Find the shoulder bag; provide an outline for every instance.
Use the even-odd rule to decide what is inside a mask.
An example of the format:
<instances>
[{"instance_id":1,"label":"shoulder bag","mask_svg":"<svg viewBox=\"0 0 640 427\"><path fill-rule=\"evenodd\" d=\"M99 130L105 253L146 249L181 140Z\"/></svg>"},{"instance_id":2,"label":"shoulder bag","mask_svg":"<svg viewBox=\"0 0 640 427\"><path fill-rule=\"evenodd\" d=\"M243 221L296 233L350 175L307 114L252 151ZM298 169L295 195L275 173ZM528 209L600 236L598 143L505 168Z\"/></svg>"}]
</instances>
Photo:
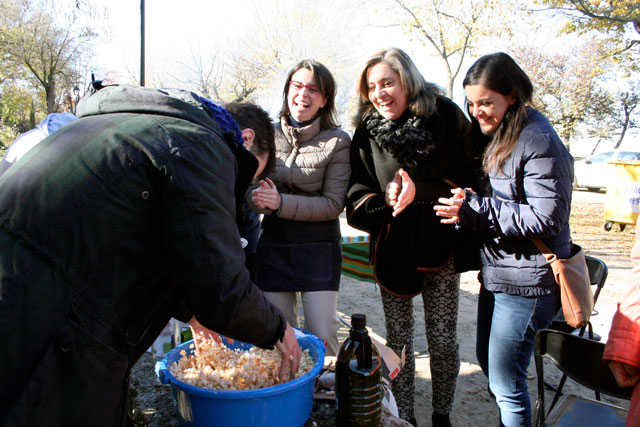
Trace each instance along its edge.
<instances>
[{"instance_id":1,"label":"shoulder bag","mask_svg":"<svg viewBox=\"0 0 640 427\"><path fill-rule=\"evenodd\" d=\"M565 320L572 327L579 328L587 324L591 315L593 309L594 301L588 269L586 265L584 252L580 246L572 242L571 245L571 257L564 259L559 258L539 239L531 238L531 240L540 251L550 265L554 274L556 281L560 288L562 309Z\"/></svg>"}]
</instances>

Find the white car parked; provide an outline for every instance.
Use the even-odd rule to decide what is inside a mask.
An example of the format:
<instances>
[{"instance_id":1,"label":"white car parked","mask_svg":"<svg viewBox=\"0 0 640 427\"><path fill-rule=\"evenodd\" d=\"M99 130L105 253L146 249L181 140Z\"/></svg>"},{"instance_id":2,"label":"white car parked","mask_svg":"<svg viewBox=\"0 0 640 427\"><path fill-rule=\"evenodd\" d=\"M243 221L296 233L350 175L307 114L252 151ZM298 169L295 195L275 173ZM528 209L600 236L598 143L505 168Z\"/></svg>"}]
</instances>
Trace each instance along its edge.
<instances>
[{"instance_id":1,"label":"white car parked","mask_svg":"<svg viewBox=\"0 0 640 427\"><path fill-rule=\"evenodd\" d=\"M574 184L573 188L583 187L593 191L607 188L612 177L615 165L607 162L617 160L636 160L640 161L640 152L636 151L622 150L619 149L600 153L574 163Z\"/></svg>"}]
</instances>

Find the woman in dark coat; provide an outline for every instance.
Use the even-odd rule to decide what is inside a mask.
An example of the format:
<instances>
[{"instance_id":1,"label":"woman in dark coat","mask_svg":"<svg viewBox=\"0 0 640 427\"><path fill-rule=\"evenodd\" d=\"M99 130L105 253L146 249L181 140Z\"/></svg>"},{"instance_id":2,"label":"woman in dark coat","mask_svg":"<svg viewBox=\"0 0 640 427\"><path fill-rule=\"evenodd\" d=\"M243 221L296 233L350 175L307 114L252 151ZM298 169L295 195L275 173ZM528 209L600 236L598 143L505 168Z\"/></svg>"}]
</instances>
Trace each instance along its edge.
<instances>
[{"instance_id":1,"label":"woman in dark coat","mask_svg":"<svg viewBox=\"0 0 640 427\"><path fill-rule=\"evenodd\" d=\"M414 411L415 360L413 347L414 329L413 296L422 295L433 382L433 425L449 425L449 414L452 408L460 363L456 333L460 271L468 269L473 258L472 245L455 245L462 234L440 223L432 208L438 198L449 195L452 188L459 185L473 185L471 168L463 162L463 152L470 125L461 110L450 100L440 94L436 86L426 82L406 52L396 48L377 52L364 65L358 81L359 104L351 150L352 175L347 196L347 212L349 225L370 233L371 258L377 283L381 286L387 333L387 345L399 355L406 347L406 365L392 384L401 417L415 424Z\"/></svg>"},{"instance_id":2,"label":"woman in dark coat","mask_svg":"<svg viewBox=\"0 0 640 427\"><path fill-rule=\"evenodd\" d=\"M478 302L477 357L483 371L488 375L490 388L500 409L501 426L529 426L531 422L531 409L526 380L526 374L533 350L535 333L550 324L557 307L557 286L549 264L530 239L539 237L560 259L570 256L569 219L573 177L573 159L546 118L530 106L533 88L529 78L510 56L504 52L483 56L470 68L463 82L469 111L475 124L491 138L483 159L484 170L489 175L492 197L482 197L469 190L455 189L453 197L439 200L442 204L435 208L445 223L457 223L460 227L478 230L486 233L481 254L482 268L482 285Z\"/></svg>"}]
</instances>

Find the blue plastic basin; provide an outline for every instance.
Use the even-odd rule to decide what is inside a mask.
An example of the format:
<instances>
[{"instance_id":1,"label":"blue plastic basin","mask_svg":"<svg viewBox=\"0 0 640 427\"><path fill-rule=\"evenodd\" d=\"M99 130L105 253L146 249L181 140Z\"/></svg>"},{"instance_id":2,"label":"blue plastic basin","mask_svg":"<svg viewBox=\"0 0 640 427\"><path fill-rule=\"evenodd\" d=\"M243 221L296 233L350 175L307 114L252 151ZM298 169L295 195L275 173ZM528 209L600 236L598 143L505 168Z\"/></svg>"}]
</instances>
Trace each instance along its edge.
<instances>
[{"instance_id":1,"label":"blue plastic basin","mask_svg":"<svg viewBox=\"0 0 640 427\"><path fill-rule=\"evenodd\" d=\"M168 367L183 356L179 353L184 350L188 355L194 352L190 347L192 340L177 347L168 353L166 357L156 363L155 370L161 382L171 386L179 421L182 426L234 426L243 427L252 426L299 427L304 425L312 411L315 379L323 368L325 349L323 343L313 335L296 330L299 344L303 350L308 349L314 363L313 368L303 376L287 383L261 389L240 391L214 390L193 386L179 380L171 374ZM225 345L234 349L251 349L251 344L235 341L232 345L225 341Z\"/></svg>"}]
</instances>

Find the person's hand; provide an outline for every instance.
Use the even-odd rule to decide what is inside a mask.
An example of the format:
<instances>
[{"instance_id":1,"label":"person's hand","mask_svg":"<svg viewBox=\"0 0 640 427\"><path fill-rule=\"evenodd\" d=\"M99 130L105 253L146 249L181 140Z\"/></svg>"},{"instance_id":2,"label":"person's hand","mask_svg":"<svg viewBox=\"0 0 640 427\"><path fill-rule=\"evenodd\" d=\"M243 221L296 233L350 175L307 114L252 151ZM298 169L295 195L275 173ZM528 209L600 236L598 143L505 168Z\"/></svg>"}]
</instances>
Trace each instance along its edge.
<instances>
[{"instance_id":1,"label":"person's hand","mask_svg":"<svg viewBox=\"0 0 640 427\"><path fill-rule=\"evenodd\" d=\"M254 190L252 196L253 202L261 209L267 208L275 211L280 207L281 197L276 186L271 179L267 177L259 182L260 187Z\"/></svg>"},{"instance_id":2,"label":"person's hand","mask_svg":"<svg viewBox=\"0 0 640 427\"><path fill-rule=\"evenodd\" d=\"M622 362L616 361L609 361L608 365L614 376L616 381L620 387L631 387L636 385L640 380L640 368Z\"/></svg>"},{"instance_id":3,"label":"person's hand","mask_svg":"<svg viewBox=\"0 0 640 427\"><path fill-rule=\"evenodd\" d=\"M397 201L397 199L401 190L401 178L397 172L394 177L393 180L388 183L385 190L385 202L388 206L393 207Z\"/></svg>"},{"instance_id":4,"label":"person's hand","mask_svg":"<svg viewBox=\"0 0 640 427\"><path fill-rule=\"evenodd\" d=\"M392 215L395 217L404 210L407 206L413 202L416 192L415 184L407 172L400 168L396 173L392 181L387 184L385 191L385 200L388 206L393 207Z\"/></svg>"},{"instance_id":5,"label":"person's hand","mask_svg":"<svg viewBox=\"0 0 640 427\"><path fill-rule=\"evenodd\" d=\"M287 323L284 337L276 343L276 347L281 354L282 360L278 376L282 380L288 371L290 374L290 379L294 378L300 364L301 352L295 332L291 326Z\"/></svg>"},{"instance_id":6,"label":"person's hand","mask_svg":"<svg viewBox=\"0 0 640 427\"><path fill-rule=\"evenodd\" d=\"M222 339L219 334L205 327L197 321L194 315L188 322L191 330L196 350L196 352L199 352L200 343L202 339L213 339L218 343L222 343ZM234 340L227 338L227 342L233 343Z\"/></svg>"},{"instance_id":7,"label":"person's hand","mask_svg":"<svg viewBox=\"0 0 640 427\"><path fill-rule=\"evenodd\" d=\"M434 208L437 216L445 217L440 222L444 224L455 224L459 219L458 215L465 197L465 191L474 192L470 189L455 188L451 190L452 194L452 198L439 198L437 202L441 205L435 205Z\"/></svg>"}]
</instances>

